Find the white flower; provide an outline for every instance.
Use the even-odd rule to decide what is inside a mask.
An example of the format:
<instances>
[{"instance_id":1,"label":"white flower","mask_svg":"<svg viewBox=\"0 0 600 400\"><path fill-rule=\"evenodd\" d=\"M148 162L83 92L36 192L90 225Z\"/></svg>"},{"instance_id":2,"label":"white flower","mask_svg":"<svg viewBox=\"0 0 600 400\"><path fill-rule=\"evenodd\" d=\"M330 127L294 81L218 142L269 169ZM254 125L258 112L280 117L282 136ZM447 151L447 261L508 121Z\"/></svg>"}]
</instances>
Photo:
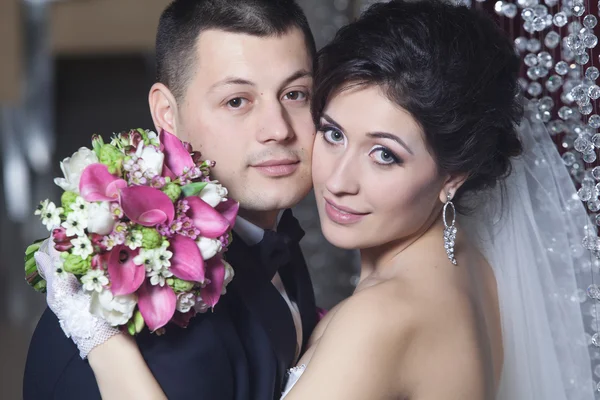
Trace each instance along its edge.
<instances>
[{"instance_id":1,"label":"white flower","mask_svg":"<svg viewBox=\"0 0 600 400\"><path fill-rule=\"evenodd\" d=\"M44 201L40 202L39 206L36 209L34 213L34 215L43 215L46 213L49 202L49 199L45 199Z\"/></svg>"},{"instance_id":2,"label":"white flower","mask_svg":"<svg viewBox=\"0 0 600 400\"><path fill-rule=\"evenodd\" d=\"M166 282L166 278L169 278L173 276L172 272L166 268L155 268L150 271L146 273L146 276L150 278L150 283L153 285L160 285L162 288Z\"/></svg>"},{"instance_id":3,"label":"white flower","mask_svg":"<svg viewBox=\"0 0 600 400\"><path fill-rule=\"evenodd\" d=\"M227 200L228 190L220 184L215 181L207 184L198 195L201 199L210 205L210 206L215 207L220 203Z\"/></svg>"},{"instance_id":4,"label":"white flower","mask_svg":"<svg viewBox=\"0 0 600 400\"><path fill-rule=\"evenodd\" d=\"M85 291L93 292L94 291L99 292L103 291L103 286L109 285L109 281L102 270L89 270L81 279L82 284Z\"/></svg>"},{"instance_id":5,"label":"white flower","mask_svg":"<svg viewBox=\"0 0 600 400\"><path fill-rule=\"evenodd\" d=\"M216 239L212 239L204 237L200 237L196 242L204 260L207 260L213 257L222 250L222 243Z\"/></svg>"},{"instance_id":6,"label":"white flower","mask_svg":"<svg viewBox=\"0 0 600 400\"><path fill-rule=\"evenodd\" d=\"M223 263L225 267L225 273L222 290L222 294L226 294L226 288L233 279L235 274L232 266L224 260L222 260Z\"/></svg>"},{"instance_id":7,"label":"white flower","mask_svg":"<svg viewBox=\"0 0 600 400\"><path fill-rule=\"evenodd\" d=\"M107 235L112 232L115 222L113 215L110 209L110 203L105 201L103 202L97 202L89 203L87 210L87 226L88 232L103 235Z\"/></svg>"},{"instance_id":8,"label":"white flower","mask_svg":"<svg viewBox=\"0 0 600 400\"><path fill-rule=\"evenodd\" d=\"M141 247L142 245L143 236L142 232L135 230L134 230L126 237L125 241L125 245L129 247L132 250L134 250Z\"/></svg>"},{"instance_id":9,"label":"white flower","mask_svg":"<svg viewBox=\"0 0 600 400\"><path fill-rule=\"evenodd\" d=\"M196 302L194 306L196 312L201 313L205 313L210 308L203 300L201 296L197 296L196 298Z\"/></svg>"},{"instance_id":10,"label":"white flower","mask_svg":"<svg viewBox=\"0 0 600 400\"><path fill-rule=\"evenodd\" d=\"M88 207L90 203L86 202L81 196L77 196L75 202L70 205L71 211L72 209L74 213L78 213L83 215L87 217L87 213Z\"/></svg>"},{"instance_id":11,"label":"white flower","mask_svg":"<svg viewBox=\"0 0 600 400\"><path fill-rule=\"evenodd\" d=\"M85 260L93 253L93 248L91 242L87 236L80 236L71 240L71 244L75 247L72 248L72 254L81 256L80 257Z\"/></svg>"},{"instance_id":12,"label":"white flower","mask_svg":"<svg viewBox=\"0 0 600 400\"><path fill-rule=\"evenodd\" d=\"M92 314L102 318L113 326L125 325L132 318L137 302L137 296L134 294L114 296L109 289L104 289L101 291L92 293L90 308Z\"/></svg>"},{"instance_id":13,"label":"white flower","mask_svg":"<svg viewBox=\"0 0 600 400\"><path fill-rule=\"evenodd\" d=\"M64 212L63 208L57 206L52 202L48 202L45 208L44 212L41 216L42 223L46 226L46 228L50 231L57 227L61 225L61 220L60 215Z\"/></svg>"},{"instance_id":14,"label":"white flower","mask_svg":"<svg viewBox=\"0 0 600 400\"><path fill-rule=\"evenodd\" d=\"M66 236L84 236L85 234L84 230L87 228L87 216L84 215L77 212L71 212L67 217L66 221L62 223L62 227L66 228Z\"/></svg>"},{"instance_id":15,"label":"white flower","mask_svg":"<svg viewBox=\"0 0 600 400\"><path fill-rule=\"evenodd\" d=\"M168 245L163 244L162 246L154 251L154 256L153 260L156 265L162 268L167 268L171 266L170 259L172 258L173 254L171 251L167 250Z\"/></svg>"},{"instance_id":16,"label":"white flower","mask_svg":"<svg viewBox=\"0 0 600 400\"><path fill-rule=\"evenodd\" d=\"M60 164L64 177L65 178L55 178L54 183L66 191L71 191L79 194L79 184L82 172L90 164L98 163L98 159L94 151L84 147L82 147L70 157L65 158Z\"/></svg>"},{"instance_id":17,"label":"white flower","mask_svg":"<svg viewBox=\"0 0 600 400\"><path fill-rule=\"evenodd\" d=\"M141 153L137 156L143 160L143 164L145 168L145 173L151 176L161 175L162 171L164 162L164 154L153 146L144 146L142 147L141 143L137 150L136 154Z\"/></svg>"},{"instance_id":18,"label":"white flower","mask_svg":"<svg viewBox=\"0 0 600 400\"><path fill-rule=\"evenodd\" d=\"M159 137L156 132L150 130L146 130L147 136L149 140L150 144L152 144L158 147L160 146L160 144Z\"/></svg>"},{"instance_id":19,"label":"white flower","mask_svg":"<svg viewBox=\"0 0 600 400\"><path fill-rule=\"evenodd\" d=\"M177 311L181 312L182 313L186 313L190 311L193 306L194 308L195 302L195 297L194 293L180 293L177 297L177 305L176 307Z\"/></svg>"},{"instance_id":20,"label":"white flower","mask_svg":"<svg viewBox=\"0 0 600 400\"><path fill-rule=\"evenodd\" d=\"M137 256L135 256L133 260L134 264L140 266L144 266L147 272L149 272L153 269L154 259L154 250L142 248Z\"/></svg>"}]
</instances>

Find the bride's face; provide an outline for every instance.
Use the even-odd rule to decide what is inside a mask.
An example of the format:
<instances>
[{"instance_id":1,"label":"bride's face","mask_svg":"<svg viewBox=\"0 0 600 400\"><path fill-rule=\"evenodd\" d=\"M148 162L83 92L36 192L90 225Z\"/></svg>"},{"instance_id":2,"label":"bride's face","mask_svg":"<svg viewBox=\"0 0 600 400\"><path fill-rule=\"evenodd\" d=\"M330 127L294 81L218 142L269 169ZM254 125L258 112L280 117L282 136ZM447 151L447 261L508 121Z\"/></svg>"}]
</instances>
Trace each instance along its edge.
<instances>
[{"instance_id":1,"label":"bride's face","mask_svg":"<svg viewBox=\"0 0 600 400\"><path fill-rule=\"evenodd\" d=\"M370 248L418 234L439 214L445 178L439 174L435 161L428 151L421 128L409 113L386 98L378 86L366 86L343 91L333 97L327 105L320 121L319 133L314 145L312 169L315 193L322 227L325 237L333 244L342 248Z\"/></svg>"}]
</instances>

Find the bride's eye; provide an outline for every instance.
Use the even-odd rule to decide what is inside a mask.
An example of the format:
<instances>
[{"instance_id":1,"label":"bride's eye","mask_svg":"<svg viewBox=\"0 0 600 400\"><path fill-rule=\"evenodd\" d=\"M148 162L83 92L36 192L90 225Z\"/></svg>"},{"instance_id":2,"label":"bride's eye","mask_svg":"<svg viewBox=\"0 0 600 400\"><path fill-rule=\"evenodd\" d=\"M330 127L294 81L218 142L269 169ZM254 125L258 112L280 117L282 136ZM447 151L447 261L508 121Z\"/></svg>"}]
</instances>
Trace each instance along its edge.
<instances>
[{"instance_id":1,"label":"bride's eye","mask_svg":"<svg viewBox=\"0 0 600 400\"><path fill-rule=\"evenodd\" d=\"M384 147L379 146L372 149L369 154L374 160L377 163L383 165L400 164L402 163L401 159L397 156L390 150Z\"/></svg>"},{"instance_id":2,"label":"bride's eye","mask_svg":"<svg viewBox=\"0 0 600 400\"><path fill-rule=\"evenodd\" d=\"M332 127L322 127L318 130L323 133L323 139L330 144L335 145L339 145L344 143L345 138L344 134L337 129Z\"/></svg>"}]
</instances>

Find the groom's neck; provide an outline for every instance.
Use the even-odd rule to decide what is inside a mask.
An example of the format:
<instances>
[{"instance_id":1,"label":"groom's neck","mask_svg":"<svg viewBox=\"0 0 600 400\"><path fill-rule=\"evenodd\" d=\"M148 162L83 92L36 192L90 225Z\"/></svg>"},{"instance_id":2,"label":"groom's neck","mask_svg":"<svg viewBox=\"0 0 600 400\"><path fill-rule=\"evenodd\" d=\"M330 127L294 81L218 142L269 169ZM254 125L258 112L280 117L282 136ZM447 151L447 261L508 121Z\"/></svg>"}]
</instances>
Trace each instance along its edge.
<instances>
[{"instance_id":1,"label":"groom's neck","mask_svg":"<svg viewBox=\"0 0 600 400\"><path fill-rule=\"evenodd\" d=\"M263 229L272 229L276 226L277 217L280 211L280 210L259 211L251 210L247 210L240 208L238 214L241 217L255 225Z\"/></svg>"}]
</instances>

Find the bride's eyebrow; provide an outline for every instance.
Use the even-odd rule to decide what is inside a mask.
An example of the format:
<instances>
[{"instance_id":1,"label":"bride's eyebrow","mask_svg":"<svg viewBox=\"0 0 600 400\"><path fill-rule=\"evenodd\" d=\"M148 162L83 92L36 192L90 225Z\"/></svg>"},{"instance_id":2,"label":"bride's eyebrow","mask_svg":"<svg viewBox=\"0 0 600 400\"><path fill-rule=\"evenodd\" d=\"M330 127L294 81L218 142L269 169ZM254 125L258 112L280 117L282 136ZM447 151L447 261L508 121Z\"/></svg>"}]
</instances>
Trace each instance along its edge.
<instances>
[{"instance_id":1,"label":"bride's eyebrow","mask_svg":"<svg viewBox=\"0 0 600 400\"><path fill-rule=\"evenodd\" d=\"M406 149L409 154L414 155L414 153L402 139L396 135L386 132L370 132L366 135L372 138L390 139L396 142L404 148ZM323 112L322 117L328 123L343 132L345 131L343 127L330 116Z\"/></svg>"},{"instance_id":2,"label":"bride's eyebrow","mask_svg":"<svg viewBox=\"0 0 600 400\"><path fill-rule=\"evenodd\" d=\"M414 155L412 151L403 140L399 137L391 133L385 132L369 132L371 133L367 133L367 136L373 138L389 139L394 141L406 149L409 154Z\"/></svg>"},{"instance_id":3,"label":"bride's eyebrow","mask_svg":"<svg viewBox=\"0 0 600 400\"><path fill-rule=\"evenodd\" d=\"M344 128L331 117L325 113L322 114L322 119L324 119L328 123L341 131L345 131Z\"/></svg>"}]
</instances>

